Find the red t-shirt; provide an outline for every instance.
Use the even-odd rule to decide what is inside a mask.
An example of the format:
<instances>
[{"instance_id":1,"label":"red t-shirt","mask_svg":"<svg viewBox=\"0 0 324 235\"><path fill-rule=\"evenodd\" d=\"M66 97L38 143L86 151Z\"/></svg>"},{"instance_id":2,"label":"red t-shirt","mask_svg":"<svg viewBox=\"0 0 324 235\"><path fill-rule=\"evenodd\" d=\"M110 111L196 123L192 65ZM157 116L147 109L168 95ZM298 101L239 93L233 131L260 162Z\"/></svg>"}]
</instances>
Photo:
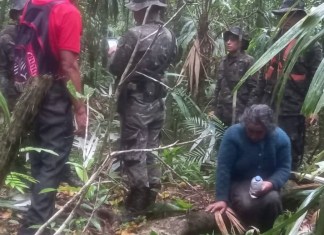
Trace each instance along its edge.
<instances>
[{"instance_id":1,"label":"red t-shirt","mask_svg":"<svg viewBox=\"0 0 324 235\"><path fill-rule=\"evenodd\" d=\"M56 57L59 58L59 51L64 50L71 51L76 53L80 53L80 45L82 30L82 24L81 15L78 9L68 0L59 0L65 2L55 5L52 9L49 19L49 42L51 46L53 52ZM32 0L32 3L36 5L40 5L48 3L54 0Z\"/></svg>"}]
</instances>

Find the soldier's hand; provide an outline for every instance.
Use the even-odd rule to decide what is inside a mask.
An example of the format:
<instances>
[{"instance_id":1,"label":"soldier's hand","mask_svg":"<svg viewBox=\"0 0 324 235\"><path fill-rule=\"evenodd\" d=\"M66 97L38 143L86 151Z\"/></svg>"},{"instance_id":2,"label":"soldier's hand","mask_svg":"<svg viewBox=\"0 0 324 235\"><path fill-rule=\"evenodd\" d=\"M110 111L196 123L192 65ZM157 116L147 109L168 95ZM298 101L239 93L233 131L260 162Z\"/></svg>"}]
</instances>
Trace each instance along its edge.
<instances>
[{"instance_id":1,"label":"soldier's hand","mask_svg":"<svg viewBox=\"0 0 324 235\"><path fill-rule=\"evenodd\" d=\"M86 130L87 126L87 115L85 106L83 106L75 110L74 112L76 124L76 129L74 133L76 135L82 137L86 136L85 135Z\"/></svg>"}]
</instances>

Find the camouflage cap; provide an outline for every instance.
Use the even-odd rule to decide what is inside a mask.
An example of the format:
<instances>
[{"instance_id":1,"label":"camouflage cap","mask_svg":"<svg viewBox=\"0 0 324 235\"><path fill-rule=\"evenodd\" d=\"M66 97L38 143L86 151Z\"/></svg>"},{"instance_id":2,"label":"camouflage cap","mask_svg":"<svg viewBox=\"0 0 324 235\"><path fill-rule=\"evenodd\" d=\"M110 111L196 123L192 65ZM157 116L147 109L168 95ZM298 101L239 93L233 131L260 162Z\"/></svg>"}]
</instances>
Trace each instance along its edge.
<instances>
[{"instance_id":1,"label":"camouflage cap","mask_svg":"<svg viewBox=\"0 0 324 235\"><path fill-rule=\"evenodd\" d=\"M23 10L23 9L25 5L28 0L12 0L11 5L10 11L11 10L16 10L18 11Z\"/></svg>"},{"instance_id":2,"label":"camouflage cap","mask_svg":"<svg viewBox=\"0 0 324 235\"><path fill-rule=\"evenodd\" d=\"M229 36L232 34L232 35L236 35L236 36L240 37L241 34L242 36L242 41L245 43L242 43L242 50L246 50L248 48L249 44L249 35L239 27L237 26L235 26L228 29L228 30L224 32L224 40L227 41Z\"/></svg>"},{"instance_id":3,"label":"camouflage cap","mask_svg":"<svg viewBox=\"0 0 324 235\"><path fill-rule=\"evenodd\" d=\"M283 15L288 12L294 12L298 11L302 12L306 14L305 8L305 4L303 0L283 0L283 2L279 9L277 10L273 10L272 13L276 15Z\"/></svg>"},{"instance_id":4,"label":"camouflage cap","mask_svg":"<svg viewBox=\"0 0 324 235\"><path fill-rule=\"evenodd\" d=\"M125 5L129 10L134 11L138 11L142 9L146 8L152 5L158 6L161 7L167 7L166 0L130 0L130 2Z\"/></svg>"}]
</instances>

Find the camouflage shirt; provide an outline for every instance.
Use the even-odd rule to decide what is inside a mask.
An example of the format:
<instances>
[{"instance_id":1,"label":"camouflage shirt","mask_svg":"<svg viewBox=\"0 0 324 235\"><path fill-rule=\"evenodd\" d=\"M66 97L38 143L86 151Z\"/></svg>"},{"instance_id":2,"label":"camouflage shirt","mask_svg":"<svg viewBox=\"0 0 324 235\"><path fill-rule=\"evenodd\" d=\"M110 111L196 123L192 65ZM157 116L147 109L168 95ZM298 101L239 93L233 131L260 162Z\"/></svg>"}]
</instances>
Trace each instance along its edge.
<instances>
[{"instance_id":1,"label":"camouflage shirt","mask_svg":"<svg viewBox=\"0 0 324 235\"><path fill-rule=\"evenodd\" d=\"M4 96L7 100L10 108L12 108L18 95L14 86L14 82L12 76L13 76L13 72L14 52L15 40L17 33L16 29L16 25L7 25L0 33L0 90Z\"/></svg>"},{"instance_id":2,"label":"camouflage shirt","mask_svg":"<svg viewBox=\"0 0 324 235\"><path fill-rule=\"evenodd\" d=\"M171 31L164 27L160 28L162 26L160 22L151 22L144 25L134 27L128 30L118 42L118 48L115 54L112 62L110 66L110 71L118 77L121 77L130 59L138 40L141 40L139 44L131 67L128 72L131 72L134 68L136 66L136 71L146 74L155 78L161 77L174 59L177 51L176 42L174 35ZM135 73L135 77L141 77L140 78L144 77ZM156 37L156 33L159 29L159 33ZM136 65L141 59L140 64ZM151 49L146 53L149 47ZM145 53L147 54L143 57Z\"/></svg>"},{"instance_id":3,"label":"camouflage shirt","mask_svg":"<svg viewBox=\"0 0 324 235\"><path fill-rule=\"evenodd\" d=\"M224 57L221 62L219 66L215 92L215 115L221 119L226 125L232 125L233 105L233 96L232 92L235 87L243 76L252 65L254 62L254 58L244 52L238 52L233 55L229 54ZM255 96L252 93L255 89L257 85L257 74L247 80L241 87L238 91L237 96L236 106L236 110L235 123L238 119L243 112L246 106L253 102L251 98Z\"/></svg>"},{"instance_id":4,"label":"camouflage shirt","mask_svg":"<svg viewBox=\"0 0 324 235\"><path fill-rule=\"evenodd\" d=\"M284 93L280 105L280 115L299 115L306 95L308 91L309 86L316 71L319 65L323 58L322 49L320 44L317 42L307 50L299 57L292 70L290 77L287 81ZM277 83L279 74L277 69L279 65L273 65L274 69L272 79L266 79L265 73L268 69L268 67L265 68L259 79L257 88L255 94L259 103L266 103L270 105L275 108L271 101L276 83ZM284 52L282 52L276 56L278 62L282 57ZM298 79L294 78L294 74Z\"/></svg>"},{"instance_id":5,"label":"camouflage shirt","mask_svg":"<svg viewBox=\"0 0 324 235\"><path fill-rule=\"evenodd\" d=\"M16 25L7 25L0 33L0 76L4 76L8 79L12 73L12 67L14 56L14 49L16 33Z\"/></svg>"}]
</instances>

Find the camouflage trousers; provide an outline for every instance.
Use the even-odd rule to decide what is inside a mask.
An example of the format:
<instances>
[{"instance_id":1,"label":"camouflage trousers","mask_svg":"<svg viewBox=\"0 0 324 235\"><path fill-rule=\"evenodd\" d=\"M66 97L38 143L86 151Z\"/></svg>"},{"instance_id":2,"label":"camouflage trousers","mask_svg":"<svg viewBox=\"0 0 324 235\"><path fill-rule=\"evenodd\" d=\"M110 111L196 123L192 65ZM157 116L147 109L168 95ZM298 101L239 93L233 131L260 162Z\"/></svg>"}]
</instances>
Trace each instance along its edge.
<instances>
[{"instance_id":1,"label":"camouflage trousers","mask_svg":"<svg viewBox=\"0 0 324 235\"><path fill-rule=\"evenodd\" d=\"M152 102L143 102L142 99L131 98L129 98L126 106L121 115L121 147L123 150L138 149L149 149L158 147L160 142L160 134L165 118L165 110L163 101L160 98ZM121 158L123 161L123 169L128 178L130 188L155 188L159 189L161 184L160 182L161 172L160 168L155 156L152 152L134 152L125 154Z\"/></svg>"},{"instance_id":2,"label":"camouflage trousers","mask_svg":"<svg viewBox=\"0 0 324 235\"><path fill-rule=\"evenodd\" d=\"M284 130L286 132L290 139L291 143L292 165L292 170L296 170L301 164L303 159L304 150L305 138L305 130L306 132L305 123L305 117L302 115L279 115L278 120L278 126Z\"/></svg>"}]
</instances>

